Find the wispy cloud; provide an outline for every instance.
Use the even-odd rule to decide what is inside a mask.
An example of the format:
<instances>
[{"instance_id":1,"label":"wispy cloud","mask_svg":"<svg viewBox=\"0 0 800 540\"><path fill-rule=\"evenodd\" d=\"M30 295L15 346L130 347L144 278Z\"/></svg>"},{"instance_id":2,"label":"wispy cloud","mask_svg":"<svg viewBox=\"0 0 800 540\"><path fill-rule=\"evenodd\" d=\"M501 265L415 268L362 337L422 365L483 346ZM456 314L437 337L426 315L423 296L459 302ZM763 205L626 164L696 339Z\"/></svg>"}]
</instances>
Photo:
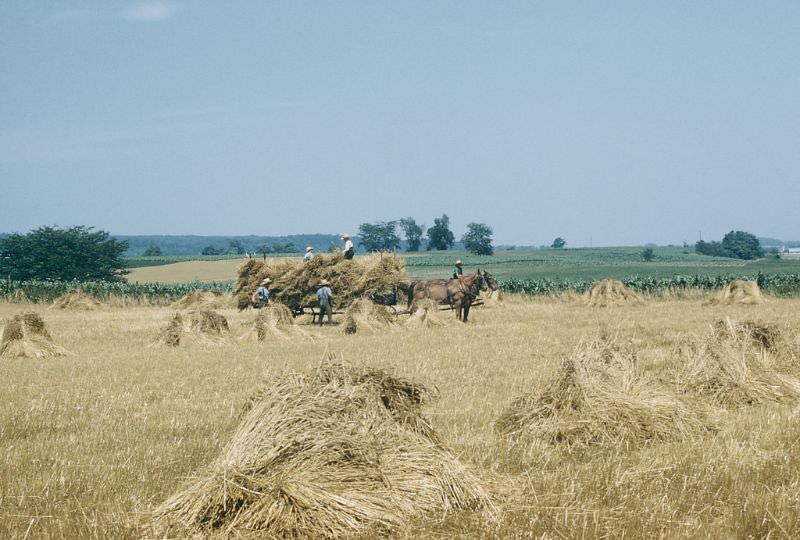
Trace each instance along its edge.
<instances>
[{"instance_id":1,"label":"wispy cloud","mask_svg":"<svg viewBox=\"0 0 800 540\"><path fill-rule=\"evenodd\" d=\"M163 21L172 17L178 12L178 8L175 4L163 2L145 2L131 4L119 10L91 9L63 9L52 14L49 19L53 22L63 22L93 19L111 19L116 18L138 23L153 23Z\"/></svg>"},{"instance_id":2,"label":"wispy cloud","mask_svg":"<svg viewBox=\"0 0 800 540\"><path fill-rule=\"evenodd\" d=\"M122 17L128 20L138 22L159 22L168 19L177 13L177 7L171 4L159 2L141 3L130 5L121 12Z\"/></svg>"}]
</instances>

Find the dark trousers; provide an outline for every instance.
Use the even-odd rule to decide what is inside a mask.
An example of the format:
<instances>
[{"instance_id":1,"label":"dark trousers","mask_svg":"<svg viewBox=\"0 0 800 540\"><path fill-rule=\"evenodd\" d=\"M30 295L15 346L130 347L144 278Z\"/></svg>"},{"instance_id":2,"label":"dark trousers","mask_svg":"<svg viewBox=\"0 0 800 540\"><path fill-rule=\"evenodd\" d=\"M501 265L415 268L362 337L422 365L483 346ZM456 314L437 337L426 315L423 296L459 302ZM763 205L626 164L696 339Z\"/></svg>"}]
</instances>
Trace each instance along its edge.
<instances>
[{"instance_id":1,"label":"dark trousers","mask_svg":"<svg viewBox=\"0 0 800 540\"><path fill-rule=\"evenodd\" d=\"M323 317L325 313L327 313L328 321L328 325L332 325L332 309L329 303L320 304L319 321L319 325L322 326L323 322Z\"/></svg>"},{"instance_id":2,"label":"dark trousers","mask_svg":"<svg viewBox=\"0 0 800 540\"><path fill-rule=\"evenodd\" d=\"M348 259L353 259L354 255L354 249L350 249L344 252L344 258L350 260Z\"/></svg>"}]
</instances>

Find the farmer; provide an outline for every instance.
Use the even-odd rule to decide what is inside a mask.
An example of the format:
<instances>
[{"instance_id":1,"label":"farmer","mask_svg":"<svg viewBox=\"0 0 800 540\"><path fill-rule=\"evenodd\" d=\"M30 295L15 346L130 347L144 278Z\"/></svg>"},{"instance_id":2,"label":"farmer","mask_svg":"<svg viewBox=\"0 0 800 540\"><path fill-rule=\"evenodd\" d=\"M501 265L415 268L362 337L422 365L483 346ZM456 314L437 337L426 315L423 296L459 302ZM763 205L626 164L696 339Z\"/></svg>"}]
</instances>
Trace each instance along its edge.
<instances>
[{"instance_id":1,"label":"farmer","mask_svg":"<svg viewBox=\"0 0 800 540\"><path fill-rule=\"evenodd\" d=\"M302 261L306 262L310 261L314 258L313 247L311 246L307 246L305 250L305 254Z\"/></svg>"},{"instance_id":2,"label":"farmer","mask_svg":"<svg viewBox=\"0 0 800 540\"><path fill-rule=\"evenodd\" d=\"M455 265L453 273L453 279L459 278L460 279L463 275L462 261L460 260L455 261Z\"/></svg>"},{"instance_id":3,"label":"farmer","mask_svg":"<svg viewBox=\"0 0 800 540\"><path fill-rule=\"evenodd\" d=\"M270 303L269 295L270 295L268 286L271 282L271 278L264 278L260 283L260 285L253 294L251 298L252 303L254 308L259 309Z\"/></svg>"},{"instance_id":4,"label":"farmer","mask_svg":"<svg viewBox=\"0 0 800 540\"><path fill-rule=\"evenodd\" d=\"M332 327L332 309L331 305L332 297L332 291L329 282L324 279L320 283L320 287L316 292L316 296L320 305L319 324L322 327L324 314L327 313L328 319L328 325Z\"/></svg>"},{"instance_id":5,"label":"farmer","mask_svg":"<svg viewBox=\"0 0 800 540\"><path fill-rule=\"evenodd\" d=\"M352 242L350 239L349 234L345 233L341 238L344 242L344 258L350 260L348 259L353 259L354 253L354 247Z\"/></svg>"}]
</instances>

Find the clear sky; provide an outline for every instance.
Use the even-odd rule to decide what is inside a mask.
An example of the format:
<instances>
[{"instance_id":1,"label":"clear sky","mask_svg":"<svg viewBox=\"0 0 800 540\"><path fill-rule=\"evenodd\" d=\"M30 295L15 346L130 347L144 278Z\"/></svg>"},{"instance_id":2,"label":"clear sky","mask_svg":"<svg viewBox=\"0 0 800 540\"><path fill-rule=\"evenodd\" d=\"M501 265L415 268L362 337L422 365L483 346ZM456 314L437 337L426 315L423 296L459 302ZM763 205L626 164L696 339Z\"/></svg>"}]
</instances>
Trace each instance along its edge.
<instances>
[{"instance_id":1,"label":"clear sky","mask_svg":"<svg viewBox=\"0 0 800 540\"><path fill-rule=\"evenodd\" d=\"M446 212L458 237L470 220L492 225L497 243L544 244L561 235L573 246L669 243L719 238L731 228L786 239L800 239L800 1L545 1L181 2L51 1L3 0L0 4L0 232L23 232L42 225L91 225L118 234L278 234L356 231L359 223L411 216L427 225Z\"/></svg>"}]
</instances>

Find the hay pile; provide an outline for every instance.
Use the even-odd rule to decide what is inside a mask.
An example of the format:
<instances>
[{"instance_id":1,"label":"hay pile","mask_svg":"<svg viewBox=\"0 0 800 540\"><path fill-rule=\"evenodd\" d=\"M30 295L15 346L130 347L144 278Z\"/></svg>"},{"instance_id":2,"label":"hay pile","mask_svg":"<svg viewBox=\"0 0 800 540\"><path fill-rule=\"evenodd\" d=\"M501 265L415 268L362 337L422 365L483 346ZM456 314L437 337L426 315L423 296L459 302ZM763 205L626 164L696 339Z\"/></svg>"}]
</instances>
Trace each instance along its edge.
<instances>
[{"instance_id":1,"label":"hay pile","mask_svg":"<svg viewBox=\"0 0 800 540\"><path fill-rule=\"evenodd\" d=\"M600 444L630 446L658 441L691 437L694 433L710 427L703 415L694 411L669 392L645 377L636 365L636 353L621 349L610 340L600 339L581 346L570 356L563 361L553 379L530 393L517 398L496 422L496 431L524 444L531 438L553 444L564 444L569 448Z\"/></svg>"},{"instance_id":2,"label":"hay pile","mask_svg":"<svg viewBox=\"0 0 800 540\"><path fill-rule=\"evenodd\" d=\"M200 290L195 290L176 301L170 306L174 309L178 309L182 310L189 309L204 309L208 310L233 308L235 304L231 296L221 291L215 290L208 291Z\"/></svg>"},{"instance_id":3,"label":"hay pile","mask_svg":"<svg viewBox=\"0 0 800 540\"><path fill-rule=\"evenodd\" d=\"M0 356L40 358L66 355L67 351L63 348L54 344L42 318L38 314L30 312L20 315L16 315L6 322L0 341Z\"/></svg>"},{"instance_id":4,"label":"hay pile","mask_svg":"<svg viewBox=\"0 0 800 540\"><path fill-rule=\"evenodd\" d=\"M723 407L736 407L768 401L778 401L800 398L800 381L778 371L797 362L793 350L782 337L777 328L752 322L739 323L726 319L715 323L708 335L698 338L688 338L678 349L678 354L683 361L676 378L683 392L698 394Z\"/></svg>"},{"instance_id":5,"label":"hay pile","mask_svg":"<svg viewBox=\"0 0 800 540\"><path fill-rule=\"evenodd\" d=\"M176 312L165 327L161 330L150 346L163 346L174 347L191 342L196 342L204 344L225 344L231 341L230 331L227 319L222 315L212 310L197 310L189 313L188 319Z\"/></svg>"},{"instance_id":6,"label":"hay pile","mask_svg":"<svg viewBox=\"0 0 800 540\"><path fill-rule=\"evenodd\" d=\"M413 329L424 328L432 328L444 326L449 321L455 320L453 316L443 314L438 303L430 299L422 299L414 303L414 310L410 317L405 322L405 327Z\"/></svg>"},{"instance_id":7,"label":"hay pile","mask_svg":"<svg viewBox=\"0 0 800 540\"><path fill-rule=\"evenodd\" d=\"M370 368L359 368L331 359L307 375L289 374L266 385L254 399L232 439L215 461L155 510L153 526L159 536L236 536L244 533L272 538L337 538L357 533L377 535L385 533L415 516L442 515L456 510L491 507L490 500L478 481L439 440L420 410L431 394L423 387Z\"/></svg>"},{"instance_id":8,"label":"hay pile","mask_svg":"<svg viewBox=\"0 0 800 540\"><path fill-rule=\"evenodd\" d=\"M277 303L272 303L260 309L258 314L249 326L248 330L239 338L244 341L252 341L263 342L268 340L268 338L289 339L294 338L306 338L310 339L311 335L301 329L295 324L295 320L291 311L284 305Z\"/></svg>"},{"instance_id":9,"label":"hay pile","mask_svg":"<svg viewBox=\"0 0 800 540\"><path fill-rule=\"evenodd\" d=\"M345 312L343 329L346 334L354 334L358 332L378 332L396 329L398 323L387 307L375 303L365 298L361 298L353 301Z\"/></svg>"},{"instance_id":10,"label":"hay pile","mask_svg":"<svg viewBox=\"0 0 800 540\"><path fill-rule=\"evenodd\" d=\"M271 298L287 306L294 312L304 307L317 306L315 293L324 278L331 283L335 309L344 309L358 298L367 298L382 304L394 303L397 291L404 291L409 281L402 259L393 254L382 254L357 257L351 260L345 260L342 253L318 255L308 263L292 258L284 258L267 261L249 260L239 269L239 276L234 291L239 309L250 307L250 298L262 279L269 277L273 281L270 285Z\"/></svg>"},{"instance_id":11,"label":"hay pile","mask_svg":"<svg viewBox=\"0 0 800 540\"><path fill-rule=\"evenodd\" d=\"M585 297L585 303L591 307L605 307L623 305L643 302L642 297L637 293L626 287L621 281L613 280L602 280L593 284Z\"/></svg>"},{"instance_id":12,"label":"hay pile","mask_svg":"<svg viewBox=\"0 0 800 540\"><path fill-rule=\"evenodd\" d=\"M734 304L751 305L763 304L765 300L757 283L753 281L736 280L732 280L722 290L718 295L708 301L709 304L716 305L730 305Z\"/></svg>"},{"instance_id":13,"label":"hay pile","mask_svg":"<svg viewBox=\"0 0 800 540\"><path fill-rule=\"evenodd\" d=\"M90 311L100 309L104 306L102 303L78 289L72 289L55 300L51 307L55 309L78 311Z\"/></svg>"}]
</instances>

